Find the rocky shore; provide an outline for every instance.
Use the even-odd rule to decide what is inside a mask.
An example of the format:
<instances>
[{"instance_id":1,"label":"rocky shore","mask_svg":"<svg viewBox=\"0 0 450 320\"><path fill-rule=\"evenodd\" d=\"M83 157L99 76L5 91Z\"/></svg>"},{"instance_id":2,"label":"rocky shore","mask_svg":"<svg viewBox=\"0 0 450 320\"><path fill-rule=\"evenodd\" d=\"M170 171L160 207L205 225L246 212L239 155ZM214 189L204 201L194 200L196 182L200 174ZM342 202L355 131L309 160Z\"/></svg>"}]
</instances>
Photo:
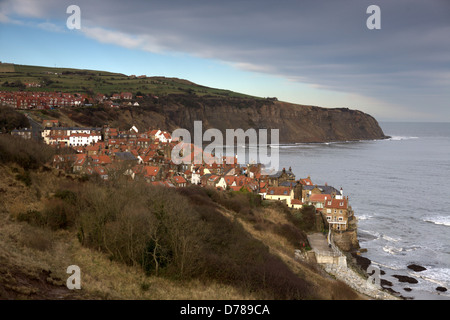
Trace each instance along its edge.
<instances>
[{"instance_id":1,"label":"rocky shore","mask_svg":"<svg viewBox=\"0 0 450 320\"><path fill-rule=\"evenodd\" d=\"M328 264L324 266L326 272L332 275L338 279L344 282L348 285L353 289L373 299L380 300L400 300L401 298L397 297L386 291L384 291L382 287L370 282L358 273L348 267L343 267L336 265Z\"/></svg>"},{"instance_id":2,"label":"rocky shore","mask_svg":"<svg viewBox=\"0 0 450 320\"><path fill-rule=\"evenodd\" d=\"M388 276L395 278L400 286L396 285L404 291L408 293L414 292L414 286L420 282L416 278L410 275L399 274L391 272ZM430 299L430 294L425 294L425 296L423 292L416 292L416 294L419 298L406 297L402 295L402 293L395 290L391 288L394 287L394 283L382 278L380 282L381 286L384 290L389 292L393 295L401 299ZM367 274L366 272L367 268L372 264L371 260L367 258L361 256L355 252L353 252L350 259L362 273ZM417 264L410 264L406 267L417 274L428 269ZM439 293L444 293L448 291L448 289L442 286L438 286L434 289ZM386 275L386 271L380 270L380 275L382 276ZM412 286L403 286L409 284Z\"/></svg>"}]
</instances>

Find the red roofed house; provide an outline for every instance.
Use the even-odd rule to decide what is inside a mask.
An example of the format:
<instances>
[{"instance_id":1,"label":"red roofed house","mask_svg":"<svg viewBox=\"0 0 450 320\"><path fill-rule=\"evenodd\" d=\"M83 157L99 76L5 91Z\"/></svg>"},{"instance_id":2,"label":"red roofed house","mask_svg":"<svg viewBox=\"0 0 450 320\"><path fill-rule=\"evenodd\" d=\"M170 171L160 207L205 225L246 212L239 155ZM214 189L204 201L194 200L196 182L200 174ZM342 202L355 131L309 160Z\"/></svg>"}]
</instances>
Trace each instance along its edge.
<instances>
[{"instance_id":1,"label":"red roofed house","mask_svg":"<svg viewBox=\"0 0 450 320\"><path fill-rule=\"evenodd\" d=\"M300 179L300 184L305 185L313 185L313 184L309 176L308 177L304 179Z\"/></svg>"},{"instance_id":2,"label":"red roofed house","mask_svg":"<svg viewBox=\"0 0 450 320\"><path fill-rule=\"evenodd\" d=\"M302 201L298 199L292 199L291 202L291 208L297 209L301 209L303 205Z\"/></svg>"},{"instance_id":3,"label":"red roofed house","mask_svg":"<svg viewBox=\"0 0 450 320\"><path fill-rule=\"evenodd\" d=\"M291 206L291 200L294 199L294 190L288 187L269 187L266 194L265 198L269 200L274 200L285 201L288 206Z\"/></svg>"},{"instance_id":4,"label":"red roofed house","mask_svg":"<svg viewBox=\"0 0 450 320\"><path fill-rule=\"evenodd\" d=\"M332 195L328 194L311 194L309 197L308 205L313 205L318 209L324 208L324 205L327 200L331 200L333 198Z\"/></svg>"},{"instance_id":5,"label":"red roofed house","mask_svg":"<svg viewBox=\"0 0 450 320\"><path fill-rule=\"evenodd\" d=\"M323 214L325 215L327 221L331 226L333 230L338 230L345 231L348 227L349 215L348 198L343 199L327 199L324 204Z\"/></svg>"},{"instance_id":6,"label":"red roofed house","mask_svg":"<svg viewBox=\"0 0 450 320\"><path fill-rule=\"evenodd\" d=\"M154 181L162 179L161 178L161 171L159 167L153 166L144 166L143 169L144 178L145 178L150 181Z\"/></svg>"},{"instance_id":7,"label":"red roofed house","mask_svg":"<svg viewBox=\"0 0 450 320\"><path fill-rule=\"evenodd\" d=\"M181 176L174 176L173 179L175 186L180 187L186 187L187 183L187 181Z\"/></svg>"}]
</instances>

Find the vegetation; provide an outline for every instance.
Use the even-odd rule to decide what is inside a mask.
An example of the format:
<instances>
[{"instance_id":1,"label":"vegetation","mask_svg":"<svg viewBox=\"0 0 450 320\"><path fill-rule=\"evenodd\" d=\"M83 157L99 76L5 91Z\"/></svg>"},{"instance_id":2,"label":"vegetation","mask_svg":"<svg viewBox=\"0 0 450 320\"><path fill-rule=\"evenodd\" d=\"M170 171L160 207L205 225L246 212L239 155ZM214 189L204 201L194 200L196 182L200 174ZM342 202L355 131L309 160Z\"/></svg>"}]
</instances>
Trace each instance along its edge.
<instances>
[{"instance_id":1,"label":"vegetation","mask_svg":"<svg viewBox=\"0 0 450 320\"><path fill-rule=\"evenodd\" d=\"M76 232L81 245L106 253L111 260L134 266L139 266L148 274L183 281L197 279L214 281L240 288L248 292L255 292L266 298L279 299L303 299L316 297L311 284L295 275L279 258L271 254L266 246L248 235L236 220L230 220L221 213L221 202L237 209L239 213L246 215L255 207L244 194L221 194L217 191L194 187L175 190L158 187L144 186L138 183L109 186L89 182L73 190L60 190L46 202L43 212L29 211L16 217L20 221L26 221L34 225L56 230L62 228L73 228Z\"/></svg>"},{"instance_id":2,"label":"vegetation","mask_svg":"<svg viewBox=\"0 0 450 320\"><path fill-rule=\"evenodd\" d=\"M0 68L0 91L9 91L24 90L26 86L22 83L29 82L39 83L41 87L29 88L25 90L34 91L60 91L70 93L86 93L92 95L95 93L101 93L109 95L122 92L132 92L135 96L139 91L140 95L149 94L159 96L171 94L183 94L203 96L207 95L221 97L249 97L249 96L227 90L216 89L198 85L189 81L175 78L157 77L136 77L128 76L123 74L92 70L85 70L65 68L58 68L22 65L8 65L8 68Z\"/></svg>"},{"instance_id":3,"label":"vegetation","mask_svg":"<svg viewBox=\"0 0 450 320\"><path fill-rule=\"evenodd\" d=\"M0 105L0 133L8 133L15 129L24 128L29 127L29 122L26 116L19 112L18 112L12 108Z\"/></svg>"},{"instance_id":4,"label":"vegetation","mask_svg":"<svg viewBox=\"0 0 450 320\"><path fill-rule=\"evenodd\" d=\"M15 163L22 167L24 170L36 169L50 162L55 153L55 149L42 143L37 143L33 140L29 140L7 134L2 134L0 137L0 163Z\"/></svg>"}]
</instances>

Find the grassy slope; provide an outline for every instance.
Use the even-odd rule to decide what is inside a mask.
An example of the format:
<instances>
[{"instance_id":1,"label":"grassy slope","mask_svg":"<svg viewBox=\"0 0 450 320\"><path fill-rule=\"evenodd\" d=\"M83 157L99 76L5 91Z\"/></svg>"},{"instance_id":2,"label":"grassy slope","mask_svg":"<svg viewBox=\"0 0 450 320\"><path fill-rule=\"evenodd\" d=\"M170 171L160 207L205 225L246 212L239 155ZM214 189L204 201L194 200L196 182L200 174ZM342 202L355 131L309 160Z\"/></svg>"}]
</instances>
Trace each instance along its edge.
<instances>
[{"instance_id":1,"label":"grassy slope","mask_svg":"<svg viewBox=\"0 0 450 320\"><path fill-rule=\"evenodd\" d=\"M183 79L160 77L132 78L123 74L92 70L87 70L20 65L14 65L15 72L11 72L11 66L0 67L0 91L14 91L19 89L16 87L3 86L5 81L12 83L16 81L27 82L32 82L53 81L49 85L38 88L28 88L27 91L59 91L71 93L85 93L89 92L88 88L96 93L110 94L124 92L130 92L135 93L139 91L144 94L163 95L177 93L179 94L194 93L200 96L205 95L233 97L248 97L250 96L230 91L202 86ZM76 74L63 74L61 73L74 72Z\"/></svg>"}]
</instances>

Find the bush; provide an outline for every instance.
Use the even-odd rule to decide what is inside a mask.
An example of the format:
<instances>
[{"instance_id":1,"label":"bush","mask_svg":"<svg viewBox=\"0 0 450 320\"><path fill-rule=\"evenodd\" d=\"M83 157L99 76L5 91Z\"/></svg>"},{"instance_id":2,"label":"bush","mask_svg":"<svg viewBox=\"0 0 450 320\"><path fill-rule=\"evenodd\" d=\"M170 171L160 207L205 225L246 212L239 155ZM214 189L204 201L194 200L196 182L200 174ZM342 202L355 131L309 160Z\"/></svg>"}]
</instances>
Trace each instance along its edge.
<instances>
[{"instance_id":1,"label":"bush","mask_svg":"<svg viewBox=\"0 0 450 320\"><path fill-rule=\"evenodd\" d=\"M29 224L42 227L45 226L45 219L41 212L40 212L36 210L29 210L26 212L22 212L18 214L17 214L16 218L18 221L25 222L29 223Z\"/></svg>"},{"instance_id":2,"label":"bush","mask_svg":"<svg viewBox=\"0 0 450 320\"><path fill-rule=\"evenodd\" d=\"M10 133L13 129L25 128L30 126L29 122L26 116L10 107L0 106L0 132L5 131L4 133Z\"/></svg>"},{"instance_id":3,"label":"bush","mask_svg":"<svg viewBox=\"0 0 450 320\"><path fill-rule=\"evenodd\" d=\"M25 170L23 173L20 173L16 174L15 178L19 181L23 182L27 187L31 186L32 182L29 172L30 171Z\"/></svg>"},{"instance_id":4,"label":"bush","mask_svg":"<svg viewBox=\"0 0 450 320\"><path fill-rule=\"evenodd\" d=\"M25 170L36 169L44 165L50 161L55 153L55 150L51 147L42 143L39 143L33 140L29 140L14 136L8 135L0 135L0 163L16 163L25 169Z\"/></svg>"},{"instance_id":5,"label":"bush","mask_svg":"<svg viewBox=\"0 0 450 320\"><path fill-rule=\"evenodd\" d=\"M47 228L54 230L61 229L65 229L71 226L75 223L74 213L71 207L68 207L65 203L60 200L56 201L52 200L47 202L45 208L42 212L35 210L30 210L26 212L19 213L15 218L19 221L23 221L35 226Z\"/></svg>"}]
</instances>

